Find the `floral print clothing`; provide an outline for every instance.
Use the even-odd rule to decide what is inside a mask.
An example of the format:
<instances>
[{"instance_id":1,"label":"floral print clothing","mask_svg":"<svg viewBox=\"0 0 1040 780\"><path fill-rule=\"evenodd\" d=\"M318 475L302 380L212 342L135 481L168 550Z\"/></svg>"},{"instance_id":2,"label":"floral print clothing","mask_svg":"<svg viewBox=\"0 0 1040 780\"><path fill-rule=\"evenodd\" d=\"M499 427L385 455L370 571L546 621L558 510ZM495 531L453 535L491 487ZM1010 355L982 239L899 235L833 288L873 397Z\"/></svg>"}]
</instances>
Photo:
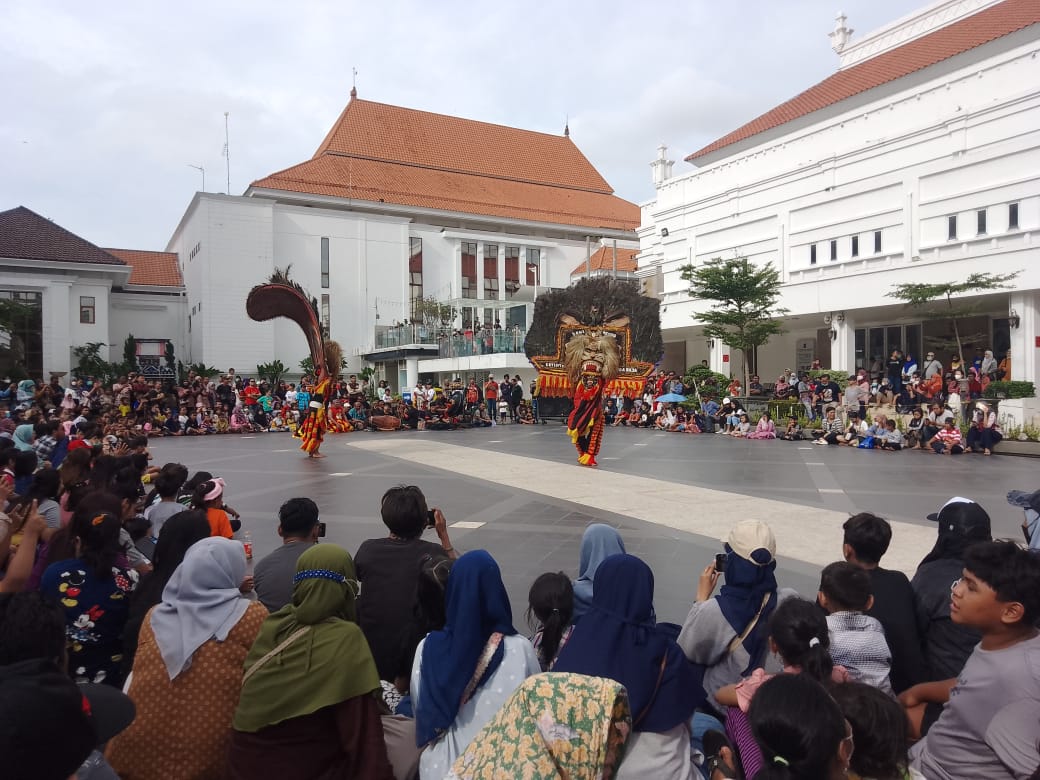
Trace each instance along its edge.
<instances>
[{"instance_id":1,"label":"floral print clothing","mask_svg":"<svg viewBox=\"0 0 1040 780\"><path fill-rule=\"evenodd\" d=\"M138 572L113 564L110 577L104 580L98 579L91 565L77 557L52 564L44 571L40 587L41 592L59 602L65 612L70 674L76 682L104 683L118 687L122 685L120 670L122 658L122 634L128 615L129 597L138 584Z\"/></svg>"},{"instance_id":2,"label":"floral print clothing","mask_svg":"<svg viewBox=\"0 0 1040 780\"><path fill-rule=\"evenodd\" d=\"M613 680L567 673L541 673L525 680L495 716L474 739L453 765L447 780L488 780L501 777L542 779L558 777L573 780L609 780L615 777L631 732L631 714L625 687Z\"/></svg>"}]
</instances>

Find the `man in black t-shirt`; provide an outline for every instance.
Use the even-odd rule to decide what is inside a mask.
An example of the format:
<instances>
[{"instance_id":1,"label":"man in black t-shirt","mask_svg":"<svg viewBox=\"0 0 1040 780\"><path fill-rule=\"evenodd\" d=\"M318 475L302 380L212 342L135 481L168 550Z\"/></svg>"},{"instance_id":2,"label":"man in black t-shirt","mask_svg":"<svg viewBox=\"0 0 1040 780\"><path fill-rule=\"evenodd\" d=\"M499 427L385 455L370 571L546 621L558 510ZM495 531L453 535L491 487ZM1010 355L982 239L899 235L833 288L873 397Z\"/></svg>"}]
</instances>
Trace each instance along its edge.
<instances>
[{"instance_id":1,"label":"man in black t-shirt","mask_svg":"<svg viewBox=\"0 0 1040 780\"><path fill-rule=\"evenodd\" d=\"M841 398L841 388L837 383L833 382L830 376L825 374L821 376L817 385L815 393L817 415L821 417L824 416L828 408L839 406Z\"/></svg>"},{"instance_id":2,"label":"man in black t-shirt","mask_svg":"<svg viewBox=\"0 0 1040 780\"><path fill-rule=\"evenodd\" d=\"M361 584L361 593L357 600L358 622L368 642L381 679L392 682L399 671L409 664L402 662L401 655L410 636L414 615L416 588L423 559L428 556L457 557L448 534L446 520L440 509L432 509L435 521L431 526L425 496L417 486L398 486L386 491L381 500L381 517L390 532L388 537L367 540L361 544L354 559L358 579ZM431 527L436 529L441 545L424 541L421 537L424 530Z\"/></svg>"},{"instance_id":3,"label":"man in black t-shirt","mask_svg":"<svg viewBox=\"0 0 1040 780\"><path fill-rule=\"evenodd\" d=\"M881 622L892 657L890 680L896 694L930 678L924 653L924 616L916 595L908 579L902 572L882 569L879 564L891 541L892 532L888 521L869 513L861 513L851 517L844 524L843 555L846 561L866 570L870 577L874 599L873 606L865 613Z\"/></svg>"}]
</instances>

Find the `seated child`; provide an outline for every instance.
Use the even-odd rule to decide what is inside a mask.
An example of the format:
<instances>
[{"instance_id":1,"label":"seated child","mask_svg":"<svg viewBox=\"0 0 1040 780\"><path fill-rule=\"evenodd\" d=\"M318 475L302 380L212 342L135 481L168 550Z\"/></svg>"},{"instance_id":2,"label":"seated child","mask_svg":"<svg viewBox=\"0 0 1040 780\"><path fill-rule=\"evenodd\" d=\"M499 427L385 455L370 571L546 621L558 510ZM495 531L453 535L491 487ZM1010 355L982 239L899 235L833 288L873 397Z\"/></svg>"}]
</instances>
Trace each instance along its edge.
<instances>
[{"instance_id":1,"label":"seated child","mask_svg":"<svg viewBox=\"0 0 1040 780\"><path fill-rule=\"evenodd\" d=\"M1040 762L1037 749L1038 719L1040 715L1040 634L1035 626L1040 618L1040 558L1008 540L974 544L964 555L963 577L953 583L951 617L954 623L981 631L982 640L969 657L958 678L912 686L899 697L911 721L911 738L918 737L929 707L945 706L925 736L911 748L911 767L929 778L1023 778L1033 776Z\"/></svg>"},{"instance_id":2,"label":"seated child","mask_svg":"<svg viewBox=\"0 0 1040 780\"><path fill-rule=\"evenodd\" d=\"M882 449L893 451L897 451L903 448L904 442L904 435L897 429L895 420L890 419L885 422L885 431L877 438L878 446Z\"/></svg>"},{"instance_id":3,"label":"seated child","mask_svg":"<svg viewBox=\"0 0 1040 780\"><path fill-rule=\"evenodd\" d=\"M829 564L822 572L817 602L829 613L826 618L830 636L831 654L834 662L847 668L852 679L872 685L891 695L893 691L890 681L891 653L885 638L884 630L878 620L865 614L873 605L873 599L870 578L866 570L845 561Z\"/></svg>"},{"instance_id":4,"label":"seated child","mask_svg":"<svg viewBox=\"0 0 1040 780\"><path fill-rule=\"evenodd\" d=\"M834 665L831 657L827 621L819 608L810 601L794 597L783 600L775 609L769 620L769 650L781 658L784 674L807 674L826 686L831 682L842 683L848 681L849 673L844 667ZM754 694L760 686L775 675L766 672L764 668L757 668L739 683L725 686L718 691L716 698L720 704L735 707L746 713Z\"/></svg>"},{"instance_id":5,"label":"seated child","mask_svg":"<svg viewBox=\"0 0 1040 780\"><path fill-rule=\"evenodd\" d=\"M730 435L739 438L746 438L751 432L751 425L748 414L742 411L739 415L738 422L733 428Z\"/></svg>"},{"instance_id":6,"label":"seated child","mask_svg":"<svg viewBox=\"0 0 1040 780\"><path fill-rule=\"evenodd\" d=\"M797 415L792 414L788 416L788 421L785 429L779 438L788 441L800 441L802 438L802 428Z\"/></svg>"}]
</instances>

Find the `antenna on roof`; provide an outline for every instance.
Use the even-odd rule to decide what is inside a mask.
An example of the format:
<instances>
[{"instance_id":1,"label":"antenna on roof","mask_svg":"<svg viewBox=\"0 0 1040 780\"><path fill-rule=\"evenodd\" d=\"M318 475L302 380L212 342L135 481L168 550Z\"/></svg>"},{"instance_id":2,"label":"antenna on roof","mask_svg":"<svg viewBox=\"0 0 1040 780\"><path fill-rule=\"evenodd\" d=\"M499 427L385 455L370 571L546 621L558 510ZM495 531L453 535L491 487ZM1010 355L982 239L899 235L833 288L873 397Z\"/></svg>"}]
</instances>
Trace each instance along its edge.
<instances>
[{"instance_id":1,"label":"antenna on roof","mask_svg":"<svg viewBox=\"0 0 1040 780\"><path fill-rule=\"evenodd\" d=\"M565 137L569 137L570 133L569 128L569 113L566 117L565 122L564 135Z\"/></svg>"},{"instance_id":2,"label":"antenna on roof","mask_svg":"<svg viewBox=\"0 0 1040 780\"><path fill-rule=\"evenodd\" d=\"M226 160L227 188L227 194L230 195L230 160L229 137L229 112L225 111L224 113L225 121L225 142L222 154Z\"/></svg>"},{"instance_id":3,"label":"antenna on roof","mask_svg":"<svg viewBox=\"0 0 1040 780\"><path fill-rule=\"evenodd\" d=\"M358 74L356 67L352 67L352 88L350 92L350 97L353 99L357 97L356 82L356 78Z\"/></svg>"}]
</instances>

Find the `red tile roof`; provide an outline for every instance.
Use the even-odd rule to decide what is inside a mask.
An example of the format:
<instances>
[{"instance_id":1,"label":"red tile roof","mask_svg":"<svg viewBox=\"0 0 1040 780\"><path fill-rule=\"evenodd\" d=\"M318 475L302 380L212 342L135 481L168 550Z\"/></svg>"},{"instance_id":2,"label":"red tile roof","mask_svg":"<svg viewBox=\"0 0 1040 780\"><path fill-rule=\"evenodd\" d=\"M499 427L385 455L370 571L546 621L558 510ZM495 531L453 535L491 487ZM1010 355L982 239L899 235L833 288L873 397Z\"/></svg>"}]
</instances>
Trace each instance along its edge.
<instances>
[{"instance_id":1,"label":"red tile roof","mask_svg":"<svg viewBox=\"0 0 1040 780\"><path fill-rule=\"evenodd\" d=\"M183 287L183 282L176 253L153 251L118 249L109 248L104 250L132 267L128 284L139 285Z\"/></svg>"},{"instance_id":2,"label":"red tile roof","mask_svg":"<svg viewBox=\"0 0 1040 780\"><path fill-rule=\"evenodd\" d=\"M612 271L614 267L613 252L613 247L601 247L591 255L591 261L592 271ZM617 271L622 272L634 272L638 269L635 258L640 250L617 248ZM586 273L586 261L583 262L571 272L572 277Z\"/></svg>"},{"instance_id":3,"label":"red tile roof","mask_svg":"<svg viewBox=\"0 0 1040 780\"><path fill-rule=\"evenodd\" d=\"M311 160L253 182L252 187L282 190L541 222L627 230L634 230L640 222L639 207L613 195L613 190L569 138L354 99L347 106Z\"/></svg>"},{"instance_id":4,"label":"red tile roof","mask_svg":"<svg viewBox=\"0 0 1040 780\"><path fill-rule=\"evenodd\" d=\"M998 4L836 73L802 93L685 158L690 163L703 156L831 105L858 94L908 75L1034 24L1040 22L1040 3L1036 0L1005 0Z\"/></svg>"},{"instance_id":5,"label":"red tile roof","mask_svg":"<svg viewBox=\"0 0 1040 780\"><path fill-rule=\"evenodd\" d=\"M123 261L27 208L21 206L0 213L0 257L48 261L101 264L123 266Z\"/></svg>"}]
</instances>

